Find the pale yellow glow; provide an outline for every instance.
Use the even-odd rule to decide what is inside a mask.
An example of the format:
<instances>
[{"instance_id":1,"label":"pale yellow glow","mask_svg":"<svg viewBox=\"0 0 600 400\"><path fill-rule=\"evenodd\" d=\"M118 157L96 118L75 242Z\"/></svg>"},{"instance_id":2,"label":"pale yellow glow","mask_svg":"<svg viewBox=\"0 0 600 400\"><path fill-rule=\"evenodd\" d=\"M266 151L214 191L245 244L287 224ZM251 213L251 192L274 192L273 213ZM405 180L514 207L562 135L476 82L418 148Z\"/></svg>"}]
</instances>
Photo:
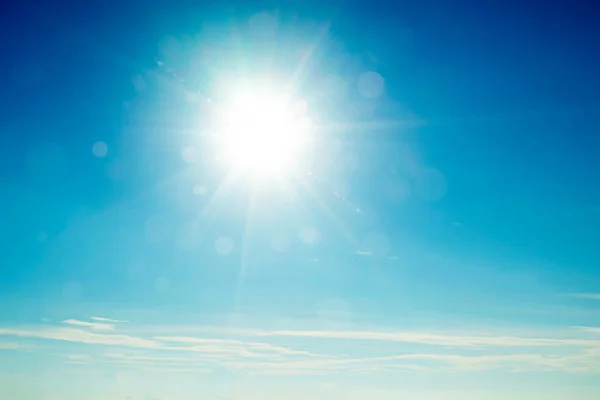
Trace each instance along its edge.
<instances>
[{"instance_id":1,"label":"pale yellow glow","mask_svg":"<svg viewBox=\"0 0 600 400\"><path fill-rule=\"evenodd\" d=\"M306 115L306 104L300 101L293 101L287 95L270 90L246 90L236 94L222 110L219 123L220 144L226 162L243 172L265 175L283 173L297 162L306 148L310 133L311 121Z\"/></svg>"}]
</instances>

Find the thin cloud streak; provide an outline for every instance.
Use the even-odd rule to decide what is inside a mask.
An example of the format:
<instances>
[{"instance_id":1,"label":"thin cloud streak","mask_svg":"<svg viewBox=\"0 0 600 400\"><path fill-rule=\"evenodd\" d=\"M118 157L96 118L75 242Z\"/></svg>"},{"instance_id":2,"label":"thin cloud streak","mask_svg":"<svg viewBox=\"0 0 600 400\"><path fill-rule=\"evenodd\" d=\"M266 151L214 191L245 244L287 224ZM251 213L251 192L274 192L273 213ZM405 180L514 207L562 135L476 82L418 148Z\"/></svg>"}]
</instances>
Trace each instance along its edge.
<instances>
[{"instance_id":1,"label":"thin cloud streak","mask_svg":"<svg viewBox=\"0 0 600 400\"><path fill-rule=\"evenodd\" d=\"M596 327L578 327L578 329L579 329L586 332L596 334L600 334L600 328Z\"/></svg>"},{"instance_id":2,"label":"thin cloud streak","mask_svg":"<svg viewBox=\"0 0 600 400\"><path fill-rule=\"evenodd\" d=\"M572 297L584 299L599 300L600 300L600 293L577 293L569 295Z\"/></svg>"},{"instance_id":3,"label":"thin cloud streak","mask_svg":"<svg viewBox=\"0 0 600 400\"><path fill-rule=\"evenodd\" d=\"M67 320L61 321L61 323L69 325L79 326L86 327L96 330L109 331L113 331L115 327L115 326L111 324L101 323L94 323L90 322L71 319Z\"/></svg>"},{"instance_id":4,"label":"thin cloud streak","mask_svg":"<svg viewBox=\"0 0 600 400\"><path fill-rule=\"evenodd\" d=\"M265 343L247 342L237 340L206 338L174 337L159 337L151 339L120 334L98 333L72 328L40 326L32 329L0 329L0 335L51 340L100 345L115 346L184 352L202 353L206 356L231 359L232 357L273 359L284 356L299 356L310 357L314 356L311 352L290 349ZM182 343L186 346L175 346L174 343Z\"/></svg>"},{"instance_id":5,"label":"thin cloud streak","mask_svg":"<svg viewBox=\"0 0 600 400\"><path fill-rule=\"evenodd\" d=\"M294 375L337 373L382 373L406 370L419 371L451 371L500 370L516 372L527 371L558 371L576 373L595 373L600 371L600 340L495 336L464 336L433 333L348 331L243 331L223 330L220 334L256 337L279 337L312 338L308 343L297 342L300 349L293 349L270 343L218 337L158 336L148 338L120 334L91 332L83 329L60 327L41 326L12 329L0 328L0 335L34 339L43 339L95 345L118 346L124 349L117 352L94 353L94 356L82 354L80 348L76 354L67 355L67 363L108 363L135 367L201 369L214 365L249 374ZM309 344L320 349L327 349L331 340L335 340L336 348L352 350L358 341L378 341L415 343L421 345L441 346L439 351L397 353L395 346L388 349L388 355L370 356L364 353L364 343L361 357L338 353L316 353L303 349ZM588 327L577 327L578 332L600 333L600 328ZM535 352L523 351L527 348L537 348ZM495 354L498 348L502 348L502 354ZM374 346L379 354L382 347ZM511 354L505 352L512 347ZM44 347L36 345L35 349ZM11 349L19 349L6 345Z\"/></svg>"},{"instance_id":6,"label":"thin cloud streak","mask_svg":"<svg viewBox=\"0 0 600 400\"><path fill-rule=\"evenodd\" d=\"M0 350L17 350L23 348L18 343L8 342L0 342Z\"/></svg>"},{"instance_id":7,"label":"thin cloud streak","mask_svg":"<svg viewBox=\"0 0 600 400\"><path fill-rule=\"evenodd\" d=\"M317 356L309 351L295 350L266 343L247 342L239 340L227 339L201 338L197 337L154 337L155 340L177 343L223 345L238 347L242 347L248 349L261 352L267 352L285 355L287 355Z\"/></svg>"},{"instance_id":8,"label":"thin cloud streak","mask_svg":"<svg viewBox=\"0 0 600 400\"><path fill-rule=\"evenodd\" d=\"M246 331L246 334L264 337L275 337L279 336L296 337L305 337L327 339L365 340L415 343L433 345L459 347L473 347L488 346L511 347L535 347L558 346L600 346L600 340L541 338L532 338L501 336L466 336L404 332L380 332L358 331L281 331Z\"/></svg>"},{"instance_id":9,"label":"thin cloud streak","mask_svg":"<svg viewBox=\"0 0 600 400\"><path fill-rule=\"evenodd\" d=\"M147 339L118 334L103 334L85 331L81 329L58 327L39 327L36 329L0 329L0 335L44 339L91 344L97 344L115 346L142 347L143 348L159 348L159 343Z\"/></svg>"},{"instance_id":10,"label":"thin cloud streak","mask_svg":"<svg viewBox=\"0 0 600 400\"><path fill-rule=\"evenodd\" d=\"M109 318L99 317L92 317L89 319L96 321L112 323L118 324L116 323L126 323L130 321L122 320L118 320Z\"/></svg>"}]
</instances>

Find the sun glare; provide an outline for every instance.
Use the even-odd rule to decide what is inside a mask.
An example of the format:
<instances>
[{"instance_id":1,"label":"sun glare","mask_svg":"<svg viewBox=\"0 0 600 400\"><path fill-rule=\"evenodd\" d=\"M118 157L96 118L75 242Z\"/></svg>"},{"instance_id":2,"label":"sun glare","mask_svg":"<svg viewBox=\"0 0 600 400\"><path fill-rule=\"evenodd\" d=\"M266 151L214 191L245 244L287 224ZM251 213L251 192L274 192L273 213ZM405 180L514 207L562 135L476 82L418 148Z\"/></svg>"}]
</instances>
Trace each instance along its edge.
<instances>
[{"instance_id":1,"label":"sun glare","mask_svg":"<svg viewBox=\"0 0 600 400\"><path fill-rule=\"evenodd\" d=\"M219 134L221 150L227 163L245 173L265 175L284 173L297 163L306 149L310 134L311 120L306 116L307 110L306 103L299 101L295 101L285 94L270 90L246 90L233 96L223 109L219 118Z\"/></svg>"}]
</instances>

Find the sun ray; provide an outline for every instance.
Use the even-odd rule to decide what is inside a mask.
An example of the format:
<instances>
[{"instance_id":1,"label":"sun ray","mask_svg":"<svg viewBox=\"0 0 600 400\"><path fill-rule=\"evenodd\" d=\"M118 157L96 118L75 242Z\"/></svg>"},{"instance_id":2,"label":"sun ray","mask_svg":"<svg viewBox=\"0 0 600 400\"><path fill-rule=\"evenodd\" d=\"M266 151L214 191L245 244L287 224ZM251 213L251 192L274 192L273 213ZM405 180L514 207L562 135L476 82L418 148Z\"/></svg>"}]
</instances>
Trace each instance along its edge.
<instances>
[{"instance_id":1,"label":"sun ray","mask_svg":"<svg viewBox=\"0 0 600 400\"><path fill-rule=\"evenodd\" d=\"M361 132L368 134L372 133L374 131L384 131L405 128L410 128L418 126L422 126L426 124L424 121L414 120L404 120L399 119L395 120L386 120L366 122L340 123L330 123L319 127L322 131L330 133L338 133Z\"/></svg>"},{"instance_id":2,"label":"sun ray","mask_svg":"<svg viewBox=\"0 0 600 400\"><path fill-rule=\"evenodd\" d=\"M347 229L338 217L325 203L318 195L316 192L304 178L299 181L301 181L302 185L307 192L324 213L328 216L344 239L354 246L358 246L358 241L350 231L351 230Z\"/></svg>"},{"instance_id":3,"label":"sun ray","mask_svg":"<svg viewBox=\"0 0 600 400\"><path fill-rule=\"evenodd\" d=\"M330 23L326 23L320 30L316 37L316 40L308 46L301 59L289 82L288 86L291 93L296 93L298 84L302 81L303 76L310 70L312 62L316 53L324 39L326 38L330 28Z\"/></svg>"},{"instance_id":4,"label":"sun ray","mask_svg":"<svg viewBox=\"0 0 600 400\"><path fill-rule=\"evenodd\" d=\"M246 275L249 259L249 239L251 235L256 194L256 187L252 184L244 224L244 229L241 241L241 248L240 263L235 292L235 300L234 304L237 306L240 302L243 295L243 283Z\"/></svg>"}]
</instances>

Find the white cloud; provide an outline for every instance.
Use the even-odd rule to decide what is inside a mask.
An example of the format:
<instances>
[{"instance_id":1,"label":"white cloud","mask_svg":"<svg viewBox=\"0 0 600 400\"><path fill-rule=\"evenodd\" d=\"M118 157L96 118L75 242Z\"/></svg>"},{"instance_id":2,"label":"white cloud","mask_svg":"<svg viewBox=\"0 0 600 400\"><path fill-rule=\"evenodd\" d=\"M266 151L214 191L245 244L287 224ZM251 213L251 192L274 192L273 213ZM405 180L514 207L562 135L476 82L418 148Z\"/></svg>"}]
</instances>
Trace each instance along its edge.
<instances>
[{"instance_id":1,"label":"white cloud","mask_svg":"<svg viewBox=\"0 0 600 400\"><path fill-rule=\"evenodd\" d=\"M225 339L190 337L154 337L155 340L167 342L207 345L217 345L220 347L212 347L213 351L217 349L221 352L228 352L232 351L246 356L255 357L274 355L290 355L315 356L311 352L291 349L266 343L247 342L239 340ZM193 346L186 349L205 349L210 352L211 347L205 347Z\"/></svg>"},{"instance_id":2,"label":"white cloud","mask_svg":"<svg viewBox=\"0 0 600 400\"><path fill-rule=\"evenodd\" d=\"M600 300L600 293L577 293L569 295L572 297L587 299L596 300Z\"/></svg>"},{"instance_id":3,"label":"white cloud","mask_svg":"<svg viewBox=\"0 0 600 400\"><path fill-rule=\"evenodd\" d=\"M600 357L593 352L584 351L567 355L536 353L524 353L500 355L479 355L469 356L454 354L407 354L383 357L361 358L333 358L321 360L312 360L294 361L286 360L263 362L235 361L227 364L231 366L251 373L264 374L293 375L316 374L344 372L367 373L382 372L394 372L406 370L421 371L468 371L501 370L514 372L537 371L559 371L575 373L600 373Z\"/></svg>"},{"instance_id":4,"label":"white cloud","mask_svg":"<svg viewBox=\"0 0 600 400\"><path fill-rule=\"evenodd\" d=\"M70 360L87 360L89 359L89 355L85 354L68 354L67 357Z\"/></svg>"},{"instance_id":5,"label":"white cloud","mask_svg":"<svg viewBox=\"0 0 600 400\"><path fill-rule=\"evenodd\" d=\"M95 323L84 321L77 320L73 319L69 319L67 320L61 321L61 323L70 325L79 326L90 328L96 330L109 331L113 331L114 329L114 325L102 323Z\"/></svg>"},{"instance_id":6,"label":"white cloud","mask_svg":"<svg viewBox=\"0 0 600 400\"><path fill-rule=\"evenodd\" d=\"M598 334L600 334L600 328L596 327L578 327L579 329L589 333Z\"/></svg>"},{"instance_id":7,"label":"white cloud","mask_svg":"<svg viewBox=\"0 0 600 400\"><path fill-rule=\"evenodd\" d=\"M502 336L467 336L414 332L385 332L363 331L298 331L282 330L280 331L246 331L246 334L266 337L273 336L304 337L327 339L366 340L414 343L443 346L462 347L496 346L505 347L529 347L552 346L600 346L600 341L593 341L582 339L538 338L533 338Z\"/></svg>"},{"instance_id":8,"label":"white cloud","mask_svg":"<svg viewBox=\"0 0 600 400\"><path fill-rule=\"evenodd\" d=\"M75 343L122 347L118 352L96 353L90 358L78 348L78 353L67 354L67 363L103 362L138 368L156 368L208 371L215 365L251 374L290 375L337 373L382 373L406 370L464 371L479 370L536 371L600 372L600 340L552 337L473 336L423 332L325 331L258 331L211 330L213 337L167 336L144 337L104 332L91 332L80 328L42 326L15 328L0 328L0 336L55 340ZM293 348L269 342L273 340L288 342L293 339L296 344ZM577 332L600 333L600 328L580 327ZM399 354L396 342L408 343L420 346L402 346L405 354ZM67 320L66 324L77 325L83 321ZM13 345L7 344L3 347L13 349ZM255 340L243 340L250 337ZM319 352L310 351L317 348Z\"/></svg>"},{"instance_id":9,"label":"white cloud","mask_svg":"<svg viewBox=\"0 0 600 400\"><path fill-rule=\"evenodd\" d=\"M230 356L254 358L263 358L298 355L303 356L311 356L310 352L289 349L265 343L246 342L237 340L206 338L178 337L158 337L151 339L119 334L96 333L74 328L52 327L43 326L32 329L0 329L0 335L66 341L70 342L142 348L160 350L181 351L199 353L204 353L214 356ZM186 346L174 346L173 343L182 343Z\"/></svg>"},{"instance_id":10,"label":"white cloud","mask_svg":"<svg viewBox=\"0 0 600 400\"><path fill-rule=\"evenodd\" d=\"M99 317L92 317L89 319L96 321L112 323L126 323L129 321L122 320L118 320L109 318Z\"/></svg>"},{"instance_id":11,"label":"white cloud","mask_svg":"<svg viewBox=\"0 0 600 400\"><path fill-rule=\"evenodd\" d=\"M44 326L31 329L0 329L0 335L21 337L57 340L72 342L92 344L98 344L115 346L141 347L146 348L157 348L158 344L152 340L124 335L116 334L102 334L85 331L80 329L59 327L48 327Z\"/></svg>"},{"instance_id":12,"label":"white cloud","mask_svg":"<svg viewBox=\"0 0 600 400\"><path fill-rule=\"evenodd\" d=\"M405 360L427 360L437 362L443 365L440 369L465 370L489 370L493 369L511 371L515 372L549 370L572 372L600 372L600 360L595 353L586 350L575 353L564 355L549 353L528 353L493 355L478 355L474 356L431 354L413 354L390 357L388 361ZM373 359L373 361L381 362L386 360L378 359Z\"/></svg>"},{"instance_id":13,"label":"white cloud","mask_svg":"<svg viewBox=\"0 0 600 400\"><path fill-rule=\"evenodd\" d=\"M21 346L19 344L10 342L0 342L0 350L16 350L21 348Z\"/></svg>"}]
</instances>

